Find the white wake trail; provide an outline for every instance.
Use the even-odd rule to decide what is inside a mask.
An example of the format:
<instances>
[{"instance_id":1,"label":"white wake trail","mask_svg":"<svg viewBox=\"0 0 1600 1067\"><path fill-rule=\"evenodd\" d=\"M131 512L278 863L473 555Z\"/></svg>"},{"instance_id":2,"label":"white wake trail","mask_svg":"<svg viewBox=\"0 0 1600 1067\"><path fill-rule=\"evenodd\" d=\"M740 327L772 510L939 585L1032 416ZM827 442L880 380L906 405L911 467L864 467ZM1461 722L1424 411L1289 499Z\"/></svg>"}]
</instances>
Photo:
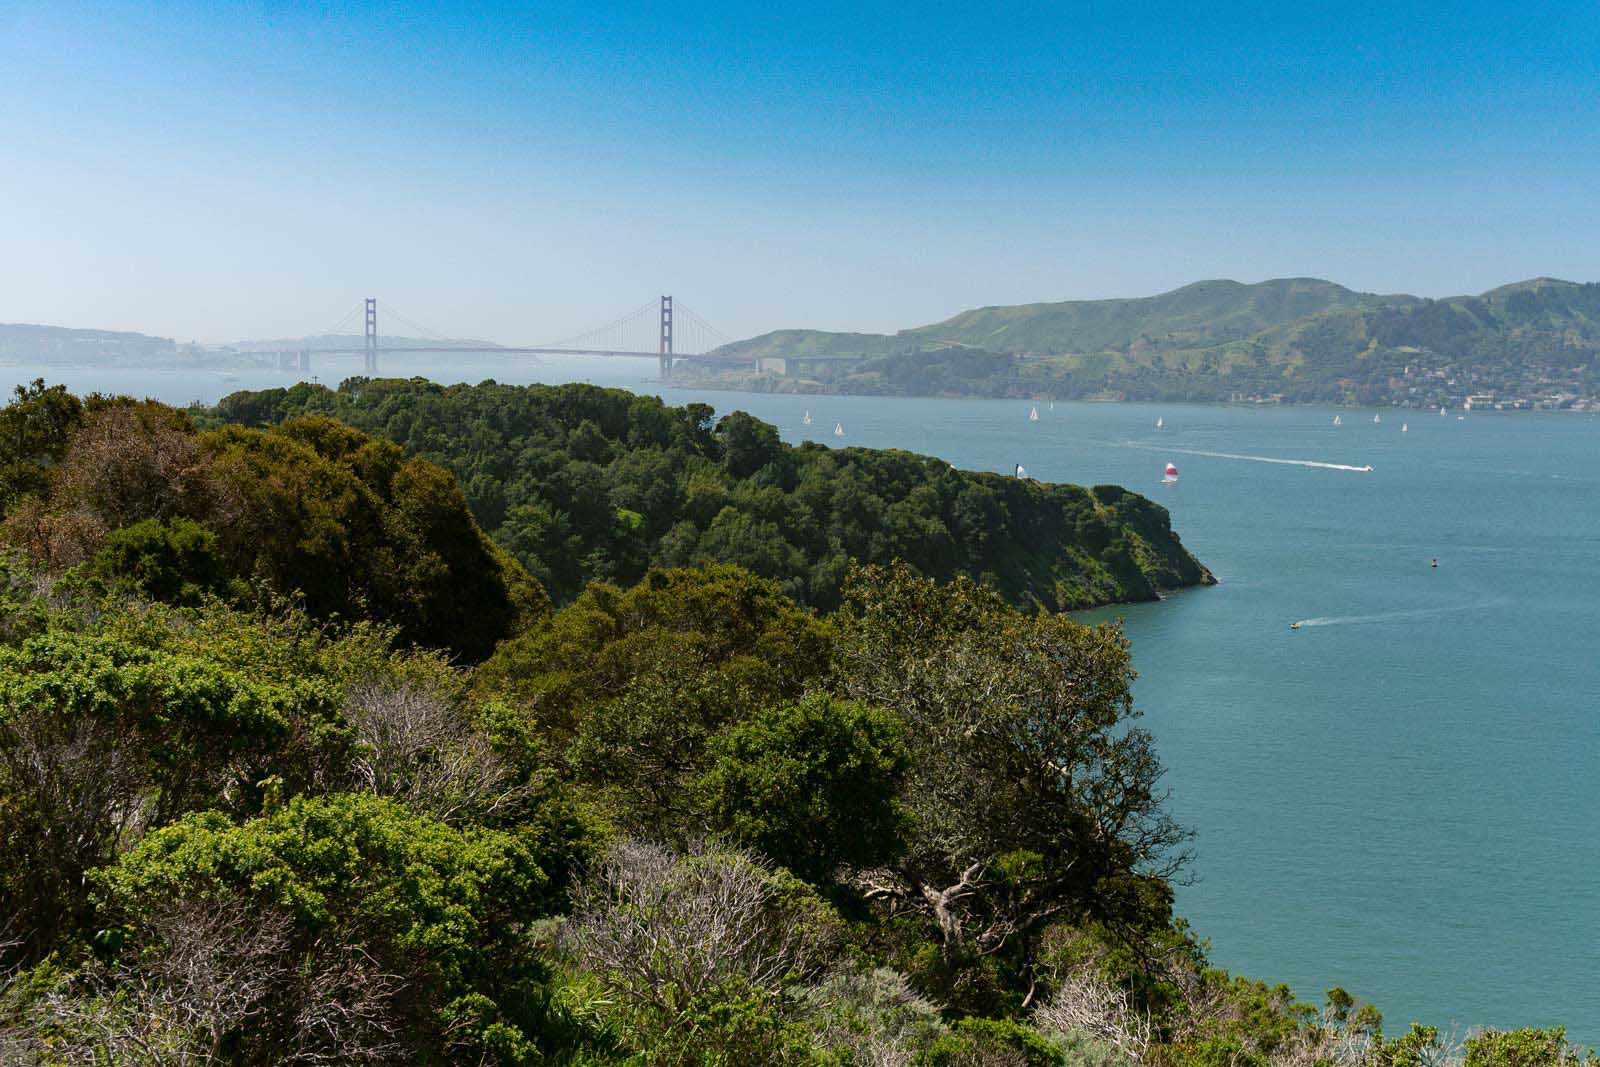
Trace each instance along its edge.
<instances>
[{"instance_id":1,"label":"white wake trail","mask_svg":"<svg viewBox=\"0 0 1600 1067\"><path fill-rule=\"evenodd\" d=\"M1363 473L1371 473L1371 467L1310 460L1290 459L1229 453L1162 446L1155 446L1129 443L1125 446L1154 452L1173 453L1213 458L1221 458L1275 464Z\"/></svg>"},{"instance_id":2,"label":"white wake trail","mask_svg":"<svg viewBox=\"0 0 1600 1067\"><path fill-rule=\"evenodd\" d=\"M1341 625L1355 625L1434 617L1457 612L1479 610L1495 606L1502 602L1499 598L1478 602L1429 608L1396 611L1376 614L1310 618L1299 620L1293 624L1296 628L1304 628Z\"/></svg>"}]
</instances>

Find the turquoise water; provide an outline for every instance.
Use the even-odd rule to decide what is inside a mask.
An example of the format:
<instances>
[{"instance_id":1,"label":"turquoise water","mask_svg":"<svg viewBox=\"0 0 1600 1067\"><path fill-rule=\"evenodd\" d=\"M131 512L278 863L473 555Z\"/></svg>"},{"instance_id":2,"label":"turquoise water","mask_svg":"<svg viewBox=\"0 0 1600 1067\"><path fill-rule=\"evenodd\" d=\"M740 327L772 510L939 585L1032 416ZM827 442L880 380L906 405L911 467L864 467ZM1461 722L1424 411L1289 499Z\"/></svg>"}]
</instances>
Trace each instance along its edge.
<instances>
[{"instance_id":1,"label":"turquoise water","mask_svg":"<svg viewBox=\"0 0 1600 1067\"><path fill-rule=\"evenodd\" d=\"M1139 673L1135 694L1168 766L1172 809L1197 832L1194 883L1179 890L1179 908L1211 943L1219 966L1293 987L1306 999L1337 983L1383 1008L1393 1030L1416 1018L1440 1026L1565 1024L1576 1040L1600 1045L1600 626L1600 418L1574 415L1429 415L1346 411L1335 429L1332 410L1040 403L1040 421L1029 423L1026 402L754 396L670 389L667 399L742 408L778 424L787 439L910 449L939 455L962 467L1009 472L1019 461L1038 479L1127 485L1166 504L1187 546L1216 572L1222 585L1086 617L1125 617ZM548 361L518 369L458 363L435 376L465 380L575 380L655 391L647 362ZM283 376L103 375L85 371L50 375L75 387L148 393L179 403L284 381ZM1374 467L1371 474L1196 453ZM1168 459L1181 469L1176 485L1160 484ZM395 361L385 373L425 372Z\"/></svg>"}]
</instances>

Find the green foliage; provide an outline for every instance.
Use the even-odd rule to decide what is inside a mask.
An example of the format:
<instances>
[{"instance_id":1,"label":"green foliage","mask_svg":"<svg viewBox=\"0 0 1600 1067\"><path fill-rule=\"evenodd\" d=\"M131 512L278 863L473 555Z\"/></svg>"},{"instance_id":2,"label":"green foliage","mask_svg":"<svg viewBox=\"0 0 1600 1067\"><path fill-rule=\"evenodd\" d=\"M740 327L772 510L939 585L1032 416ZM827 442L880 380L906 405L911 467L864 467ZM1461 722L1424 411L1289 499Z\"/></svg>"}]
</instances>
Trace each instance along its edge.
<instances>
[{"instance_id":1,"label":"green foliage","mask_svg":"<svg viewBox=\"0 0 1600 1067\"><path fill-rule=\"evenodd\" d=\"M62 460L72 430L82 418L82 404L61 385L45 387L43 379L36 379L30 384L16 386L13 399L0 413L0 514L8 513L22 497L46 493L52 468Z\"/></svg>"},{"instance_id":2,"label":"green foliage","mask_svg":"<svg viewBox=\"0 0 1600 1067\"><path fill-rule=\"evenodd\" d=\"M950 1033L939 1038L913 1061L915 1067L1048 1067L1068 1067L1068 1057L1058 1046L1026 1027L1010 1021L970 1017L957 1020Z\"/></svg>"},{"instance_id":3,"label":"green foliage","mask_svg":"<svg viewBox=\"0 0 1600 1067\"><path fill-rule=\"evenodd\" d=\"M452 476L430 462L406 458L398 447L325 418L298 419L268 431L226 426L200 435L185 414L152 402L92 398L86 412L66 393L37 387L21 393L0 418L0 452L12 448L17 506L9 509L3 536L48 570L59 572L88 560L101 576L125 579L146 595L184 603L232 584L262 582L276 594L296 594L317 617L372 618L396 625L403 639L477 661L525 620L549 609L544 592L533 579L480 532Z\"/></svg>"},{"instance_id":4,"label":"green foliage","mask_svg":"<svg viewBox=\"0 0 1600 1067\"><path fill-rule=\"evenodd\" d=\"M574 600L591 580L633 583L652 567L735 563L779 582L788 596L821 609L835 607L850 559L886 564L899 557L940 580L962 575L991 580L1010 601L1066 608L1154 597L1160 587L1210 582L1210 576L1177 542L1165 510L1154 504L1117 512L1083 489L955 470L941 460L899 452L784 445L773 427L738 411L715 423L706 405L669 408L658 400L589 386L440 386L423 381L361 381L330 391L314 387L231 395L219 404L216 417L253 425L278 423L308 414L327 415L402 445L407 454L439 463L454 472L479 522L563 603ZM1087 523L1108 534L1092 546L1081 535Z\"/></svg>"},{"instance_id":5,"label":"green foliage","mask_svg":"<svg viewBox=\"0 0 1600 1067\"><path fill-rule=\"evenodd\" d=\"M707 744L717 733L766 706L799 698L808 686L828 673L831 648L827 626L783 596L775 584L728 565L702 570L654 571L626 592L609 585L592 585L578 600L504 645L478 672L479 691L505 695L528 709L533 732L554 758L624 826L663 836L693 834L696 783L709 767Z\"/></svg>"},{"instance_id":6,"label":"green foliage","mask_svg":"<svg viewBox=\"0 0 1600 1067\"><path fill-rule=\"evenodd\" d=\"M209 900L236 895L262 908L278 909L289 918L296 949L313 956L353 946L383 973L404 976L407 994L387 1007L401 1018L405 1043L420 1054L452 1044L511 1054L517 1062L539 1062L534 1045L543 1006L534 998L541 975L519 948L523 925L547 912L553 902L537 856L519 836L488 830L457 831L376 797L334 796L292 801L284 811L238 825L218 814L194 815L149 834L130 854L95 878L106 912L121 916L136 944L143 938L142 919L175 900ZM268 1022L239 1040L254 1048L250 1059L270 1058L278 1027ZM467 1034L446 1032L464 1018L469 1022Z\"/></svg>"},{"instance_id":7,"label":"green foliage","mask_svg":"<svg viewBox=\"0 0 1600 1067\"><path fill-rule=\"evenodd\" d=\"M1151 736L1134 726L1127 642L1115 626L1089 627L1047 612L1031 615L1011 609L993 593L964 580L941 586L900 567L860 569L849 580L840 647L841 690L850 697L894 710L902 717L913 764L903 796L912 825L893 880L876 889L903 909L924 914L944 948L945 964L1015 952L1011 980L1026 972L1044 923L1072 916L1102 919L1131 930L1166 929L1172 897L1164 879L1181 863L1184 834L1165 811Z\"/></svg>"},{"instance_id":8,"label":"green foliage","mask_svg":"<svg viewBox=\"0 0 1600 1067\"><path fill-rule=\"evenodd\" d=\"M1439 1061L1442 1048L1436 1028L1413 1023L1405 1034L1391 1039L1384 1039L1380 1034L1375 1042L1372 1057L1375 1067L1430 1067Z\"/></svg>"},{"instance_id":9,"label":"green foliage","mask_svg":"<svg viewBox=\"0 0 1600 1067\"><path fill-rule=\"evenodd\" d=\"M815 985L802 988L795 995L797 1010L815 1036L816 1044L846 1064L906 1063L947 1031L935 1005L917 994L900 973L883 967L864 972L838 971Z\"/></svg>"},{"instance_id":10,"label":"green foliage","mask_svg":"<svg viewBox=\"0 0 1600 1067\"><path fill-rule=\"evenodd\" d=\"M224 666L205 656L146 647L114 635L51 632L0 649L0 911L22 915L35 953L44 951L85 919L84 873L111 860L120 846L144 826L161 824L188 811L219 807L246 814L259 805L258 783L272 775L304 790L343 760L348 739L338 718L335 689L321 679L267 680Z\"/></svg>"},{"instance_id":11,"label":"green foliage","mask_svg":"<svg viewBox=\"0 0 1600 1067\"><path fill-rule=\"evenodd\" d=\"M823 883L840 867L870 867L886 861L898 846L901 818L896 798L908 761L899 720L887 713L815 693L794 705L764 709L711 740L711 767L699 780L699 794L713 826L751 844L808 881Z\"/></svg>"},{"instance_id":12,"label":"green foliage","mask_svg":"<svg viewBox=\"0 0 1600 1067\"><path fill-rule=\"evenodd\" d=\"M1573 1047L1565 1038L1565 1029L1558 1027L1549 1029L1487 1030L1467 1038L1464 1044L1465 1052L1463 1067L1582 1067L1600 1062L1592 1051L1585 1053Z\"/></svg>"},{"instance_id":13,"label":"green foliage","mask_svg":"<svg viewBox=\"0 0 1600 1067\"><path fill-rule=\"evenodd\" d=\"M227 591L226 568L218 553L216 535L204 526L180 517L167 523L151 518L107 534L103 547L92 562L91 570L112 580L125 580L137 591L151 598L177 604L196 604L206 594L217 595Z\"/></svg>"}]
</instances>

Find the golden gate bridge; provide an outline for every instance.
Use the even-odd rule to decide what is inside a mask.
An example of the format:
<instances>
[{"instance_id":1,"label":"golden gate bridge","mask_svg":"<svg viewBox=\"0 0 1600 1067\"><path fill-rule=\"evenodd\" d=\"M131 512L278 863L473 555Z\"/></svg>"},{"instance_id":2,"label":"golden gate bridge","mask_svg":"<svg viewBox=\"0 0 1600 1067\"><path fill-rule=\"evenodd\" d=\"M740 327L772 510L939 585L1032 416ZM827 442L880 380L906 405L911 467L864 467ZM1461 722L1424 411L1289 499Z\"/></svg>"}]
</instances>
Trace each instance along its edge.
<instances>
[{"instance_id":1,"label":"golden gate bridge","mask_svg":"<svg viewBox=\"0 0 1600 1067\"><path fill-rule=\"evenodd\" d=\"M491 353L497 355L566 355L657 359L662 379L669 379L674 362L689 359L734 363L749 361L730 357L717 357L712 354L731 340L690 309L674 302L673 296L663 295L603 325L569 337L534 345L512 346L450 339L405 317L386 304L385 317L394 319L425 342L384 343L379 331L378 299L367 297L332 326L322 332L322 336L338 335L359 317L364 321L363 346L357 350L348 345L309 345L280 349L258 350L258 354L277 357L280 367L309 372L313 355L349 355L358 350L363 354L365 375L378 376L380 357L386 354L421 353Z\"/></svg>"}]
</instances>

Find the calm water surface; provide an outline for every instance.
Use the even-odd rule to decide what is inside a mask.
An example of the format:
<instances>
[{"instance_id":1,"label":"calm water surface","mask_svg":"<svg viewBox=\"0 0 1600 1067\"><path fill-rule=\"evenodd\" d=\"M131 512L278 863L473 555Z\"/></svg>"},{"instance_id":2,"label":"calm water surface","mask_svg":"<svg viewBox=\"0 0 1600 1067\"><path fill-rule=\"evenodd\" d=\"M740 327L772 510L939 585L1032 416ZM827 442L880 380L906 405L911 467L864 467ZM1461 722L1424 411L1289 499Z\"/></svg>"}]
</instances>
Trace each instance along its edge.
<instances>
[{"instance_id":1,"label":"calm water surface","mask_svg":"<svg viewBox=\"0 0 1600 1067\"><path fill-rule=\"evenodd\" d=\"M1307 1000L1336 983L1381 1006L1394 1030L1417 1018L1438 1025L1566 1025L1575 1040L1600 1045L1600 447L1600 418L1560 414L1448 416L1345 411L1338 429L1331 410L1041 403L1035 424L1019 402L762 396L669 389L667 399L743 408L778 425L785 437L935 453L964 468L1010 472L1019 461L1040 480L1123 484L1165 503L1186 544L1223 584L1087 618L1124 617L1140 675L1135 692L1168 766L1173 810L1197 832L1196 883L1179 890L1179 905L1227 969L1292 986ZM440 367L392 360L384 373L509 382L585 380L658 393L648 362L551 360L508 367L478 360ZM41 374L77 389L134 392L181 403L287 382L283 374L116 373L10 368L15 381ZM1367 466L1368 474L1203 453ZM357 366L324 361L330 384ZM1167 460L1181 468L1177 485L1159 484Z\"/></svg>"}]
</instances>

